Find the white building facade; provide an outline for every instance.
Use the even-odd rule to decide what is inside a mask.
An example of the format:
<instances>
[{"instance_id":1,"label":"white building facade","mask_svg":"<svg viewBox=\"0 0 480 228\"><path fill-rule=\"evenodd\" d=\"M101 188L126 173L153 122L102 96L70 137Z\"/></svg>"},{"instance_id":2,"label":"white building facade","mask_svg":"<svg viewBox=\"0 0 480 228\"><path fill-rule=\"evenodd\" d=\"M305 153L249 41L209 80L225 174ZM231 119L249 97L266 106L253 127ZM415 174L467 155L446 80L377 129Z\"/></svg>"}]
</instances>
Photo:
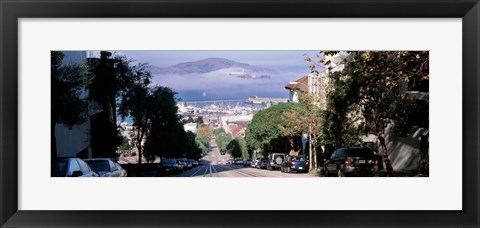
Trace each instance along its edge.
<instances>
[{"instance_id":1,"label":"white building facade","mask_svg":"<svg viewBox=\"0 0 480 228\"><path fill-rule=\"evenodd\" d=\"M62 124L57 123L55 126L55 133L57 153L57 157L77 157L88 158L92 157L92 152L90 140L91 125L89 116L101 111L99 106L89 101L87 109L88 114L85 122L79 125L75 125L70 128ZM62 64L67 65L74 64L87 65L87 51L63 51L64 57ZM79 97L86 100L88 96L88 91L85 89Z\"/></svg>"}]
</instances>

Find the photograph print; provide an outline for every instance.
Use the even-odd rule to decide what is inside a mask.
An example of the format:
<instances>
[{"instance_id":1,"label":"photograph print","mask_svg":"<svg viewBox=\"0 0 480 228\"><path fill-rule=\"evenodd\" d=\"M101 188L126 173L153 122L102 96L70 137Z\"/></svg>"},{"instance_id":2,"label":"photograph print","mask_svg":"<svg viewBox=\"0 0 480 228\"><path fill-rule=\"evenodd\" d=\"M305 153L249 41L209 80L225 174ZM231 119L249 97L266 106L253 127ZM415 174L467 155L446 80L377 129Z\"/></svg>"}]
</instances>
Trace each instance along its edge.
<instances>
[{"instance_id":1,"label":"photograph print","mask_svg":"<svg viewBox=\"0 0 480 228\"><path fill-rule=\"evenodd\" d=\"M349 51L283 50L224 50L220 51L198 50L162 50L136 51L108 50L66 51L58 50L51 53L51 177L150 177L154 178L183 177L268 177L303 178L354 177L354 178L429 177L429 51Z\"/></svg>"}]
</instances>

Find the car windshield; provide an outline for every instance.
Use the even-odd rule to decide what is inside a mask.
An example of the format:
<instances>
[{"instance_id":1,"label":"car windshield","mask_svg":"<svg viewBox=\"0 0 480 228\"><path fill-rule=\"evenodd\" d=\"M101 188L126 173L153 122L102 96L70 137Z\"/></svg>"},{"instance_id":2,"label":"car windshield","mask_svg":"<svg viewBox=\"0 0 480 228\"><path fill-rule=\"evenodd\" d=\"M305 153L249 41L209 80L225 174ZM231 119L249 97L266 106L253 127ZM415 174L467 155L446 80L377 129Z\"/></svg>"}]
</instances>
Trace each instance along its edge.
<instances>
[{"instance_id":1,"label":"car windshield","mask_svg":"<svg viewBox=\"0 0 480 228\"><path fill-rule=\"evenodd\" d=\"M110 171L110 169L109 164L107 160L88 160L90 161L86 161L93 170L97 172L104 171Z\"/></svg>"},{"instance_id":2,"label":"car windshield","mask_svg":"<svg viewBox=\"0 0 480 228\"><path fill-rule=\"evenodd\" d=\"M57 161L54 167L53 174L52 172L53 177L62 177L66 175L67 161L68 160L61 160Z\"/></svg>"},{"instance_id":3,"label":"car windshield","mask_svg":"<svg viewBox=\"0 0 480 228\"><path fill-rule=\"evenodd\" d=\"M348 154L349 157L374 157L374 155L373 153L370 149L366 148L357 148L355 149L349 149Z\"/></svg>"}]
</instances>

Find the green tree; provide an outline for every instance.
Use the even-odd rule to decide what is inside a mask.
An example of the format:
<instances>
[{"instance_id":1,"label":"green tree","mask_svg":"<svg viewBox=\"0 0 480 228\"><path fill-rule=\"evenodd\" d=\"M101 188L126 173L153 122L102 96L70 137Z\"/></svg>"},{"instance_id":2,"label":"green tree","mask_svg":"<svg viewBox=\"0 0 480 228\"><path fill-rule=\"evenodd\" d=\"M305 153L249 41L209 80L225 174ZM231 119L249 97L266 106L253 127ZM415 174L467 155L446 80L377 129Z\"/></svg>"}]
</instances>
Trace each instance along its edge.
<instances>
[{"instance_id":1,"label":"green tree","mask_svg":"<svg viewBox=\"0 0 480 228\"><path fill-rule=\"evenodd\" d=\"M136 84L149 84L151 77L147 64L140 64L134 65L132 60L128 60L125 56L113 55L110 52L102 51L99 58L89 58L91 81L88 87L90 98L102 105L102 111L95 114L92 118L94 123L91 134L92 151L98 156L107 157L114 157L117 146L121 143L121 138L117 124L117 103L123 99L123 96L128 96L132 89L137 89Z\"/></svg>"},{"instance_id":2,"label":"green tree","mask_svg":"<svg viewBox=\"0 0 480 228\"><path fill-rule=\"evenodd\" d=\"M206 136L197 134L196 136L196 140L201 143L206 147L210 144L210 141Z\"/></svg>"},{"instance_id":3,"label":"green tree","mask_svg":"<svg viewBox=\"0 0 480 228\"><path fill-rule=\"evenodd\" d=\"M122 137L122 142L119 147L120 153L122 154L126 152L126 151L130 151L132 148L132 147L128 138L126 137Z\"/></svg>"},{"instance_id":4,"label":"green tree","mask_svg":"<svg viewBox=\"0 0 480 228\"><path fill-rule=\"evenodd\" d=\"M122 118L131 117L133 122L132 121L133 129L133 145L137 148L139 160L138 158L139 165L141 163L143 154L143 144L145 139L150 131L152 126L154 106L153 105L153 98L150 90L147 84L139 82L134 84L124 95L119 108L119 112Z\"/></svg>"},{"instance_id":5,"label":"green tree","mask_svg":"<svg viewBox=\"0 0 480 228\"><path fill-rule=\"evenodd\" d=\"M307 119L308 117L306 111L306 107L303 105L298 105L293 107L289 110L281 114L282 121L278 128L281 136L287 138L289 145L290 153L295 152L293 153L298 153L298 149L299 139L302 135L308 133L308 128Z\"/></svg>"},{"instance_id":6,"label":"green tree","mask_svg":"<svg viewBox=\"0 0 480 228\"><path fill-rule=\"evenodd\" d=\"M195 143L196 143L196 147L197 153L195 154L199 154L198 158L195 159L198 159L207 155L208 151L207 147L201 142L198 140L196 140Z\"/></svg>"},{"instance_id":7,"label":"green tree","mask_svg":"<svg viewBox=\"0 0 480 228\"><path fill-rule=\"evenodd\" d=\"M245 159L249 158L248 148L247 147L245 139L242 137L238 137L234 139L230 141L231 142L227 145L227 149L228 153L232 155L232 157L237 158L241 158Z\"/></svg>"},{"instance_id":8,"label":"green tree","mask_svg":"<svg viewBox=\"0 0 480 228\"><path fill-rule=\"evenodd\" d=\"M51 146L51 160L53 165L57 157L57 153L55 133L55 126L57 123L62 124L70 128L75 125L83 123L86 119L87 100L80 97L87 83L87 68L80 63L76 64L63 64L64 55L63 52L53 51L51 53Z\"/></svg>"},{"instance_id":9,"label":"green tree","mask_svg":"<svg viewBox=\"0 0 480 228\"><path fill-rule=\"evenodd\" d=\"M196 130L197 135L205 137L209 142L212 139L213 135L213 133L211 127L207 125L203 124L201 124Z\"/></svg>"},{"instance_id":10,"label":"green tree","mask_svg":"<svg viewBox=\"0 0 480 228\"><path fill-rule=\"evenodd\" d=\"M289 140L290 151L300 150L302 134L307 134L309 141L309 159L310 169L317 169L317 144L322 134L321 129L323 125L323 119L321 115L322 114L319 108L316 104L319 103L314 95L306 93L301 93L299 96L299 105L293 107L280 116L283 120L279 126L280 134Z\"/></svg>"},{"instance_id":11,"label":"green tree","mask_svg":"<svg viewBox=\"0 0 480 228\"><path fill-rule=\"evenodd\" d=\"M232 137L230 134L226 133L224 129L223 128L219 128L214 131L217 145L221 151L227 151L227 145L232 141Z\"/></svg>"},{"instance_id":12,"label":"green tree","mask_svg":"<svg viewBox=\"0 0 480 228\"><path fill-rule=\"evenodd\" d=\"M257 113L249 124L246 131L246 137L245 137L249 150L251 151L260 149L265 157L266 156L271 153L288 153L290 149L289 139L280 133L279 126L283 126L287 125L284 118L282 118L283 114L301 105L297 103L282 103L261 111Z\"/></svg>"},{"instance_id":13,"label":"green tree","mask_svg":"<svg viewBox=\"0 0 480 228\"><path fill-rule=\"evenodd\" d=\"M152 96L151 103L152 113L150 133L147 135L145 145L144 151L146 155L151 156L155 155L161 157L169 157L186 156L185 145L181 145L186 141L186 133L178 115L177 116L176 94L173 90L167 87L158 86L152 89Z\"/></svg>"},{"instance_id":14,"label":"green tree","mask_svg":"<svg viewBox=\"0 0 480 228\"><path fill-rule=\"evenodd\" d=\"M185 138L183 151L184 149L186 152L186 157L190 159L196 159L200 158L201 154L198 147L195 134L189 131L187 132L185 132Z\"/></svg>"}]
</instances>

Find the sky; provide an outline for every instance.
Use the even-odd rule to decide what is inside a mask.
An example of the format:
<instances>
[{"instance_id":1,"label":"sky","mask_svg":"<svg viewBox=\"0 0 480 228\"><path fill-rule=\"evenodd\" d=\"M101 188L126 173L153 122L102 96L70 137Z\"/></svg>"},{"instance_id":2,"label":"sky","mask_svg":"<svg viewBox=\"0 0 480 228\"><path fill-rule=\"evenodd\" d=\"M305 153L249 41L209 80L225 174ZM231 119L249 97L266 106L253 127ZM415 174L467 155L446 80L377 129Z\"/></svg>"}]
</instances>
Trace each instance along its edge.
<instances>
[{"instance_id":1,"label":"sky","mask_svg":"<svg viewBox=\"0 0 480 228\"><path fill-rule=\"evenodd\" d=\"M242 79L229 75L229 73L243 70L231 68L205 73L187 74L153 74L153 84L170 87L176 91L180 99L185 101L194 100L204 100L240 98L245 98L253 96L279 98L288 98L290 92L285 89L285 85L309 73L309 63L305 61L306 55L315 60L317 51L115 51L116 54L123 55L130 59L134 59L138 63L148 63L153 66L160 67L166 67L180 63L197 61L208 58L223 58L242 63L246 63L254 66L265 67L274 70L276 73L268 73L270 79ZM258 76L262 74L261 72L248 72Z\"/></svg>"},{"instance_id":2,"label":"sky","mask_svg":"<svg viewBox=\"0 0 480 228\"><path fill-rule=\"evenodd\" d=\"M240 62L248 63L253 65L268 66L305 66L305 53L313 57L319 51L117 51L116 53L123 55L141 62L146 62L159 67L165 67L183 62L195 61L207 58L224 58Z\"/></svg>"}]
</instances>

